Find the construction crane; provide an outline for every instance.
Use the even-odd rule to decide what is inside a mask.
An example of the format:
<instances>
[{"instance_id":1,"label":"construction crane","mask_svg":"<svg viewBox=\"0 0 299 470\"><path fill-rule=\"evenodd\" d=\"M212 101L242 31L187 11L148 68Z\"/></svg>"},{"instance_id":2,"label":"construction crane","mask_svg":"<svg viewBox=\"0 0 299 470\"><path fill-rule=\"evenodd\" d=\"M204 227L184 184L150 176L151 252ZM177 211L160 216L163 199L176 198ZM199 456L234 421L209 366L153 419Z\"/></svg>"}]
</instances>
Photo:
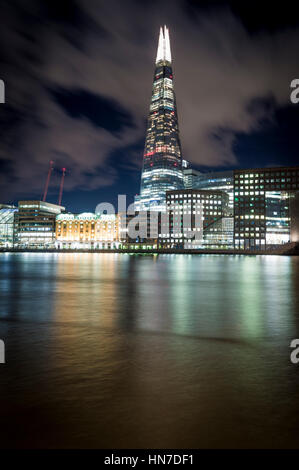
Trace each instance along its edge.
<instances>
[{"instance_id":1,"label":"construction crane","mask_svg":"<svg viewBox=\"0 0 299 470\"><path fill-rule=\"evenodd\" d=\"M58 201L58 205L61 206L62 200L63 190L65 174L66 172L66 168L62 168L62 173L60 185L59 197Z\"/></svg>"},{"instance_id":2,"label":"construction crane","mask_svg":"<svg viewBox=\"0 0 299 470\"><path fill-rule=\"evenodd\" d=\"M44 190L43 198L43 202L45 202L46 201L48 189L51 176L53 169L54 161L50 161L49 166L49 168L46 182Z\"/></svg>"}]
</instances>

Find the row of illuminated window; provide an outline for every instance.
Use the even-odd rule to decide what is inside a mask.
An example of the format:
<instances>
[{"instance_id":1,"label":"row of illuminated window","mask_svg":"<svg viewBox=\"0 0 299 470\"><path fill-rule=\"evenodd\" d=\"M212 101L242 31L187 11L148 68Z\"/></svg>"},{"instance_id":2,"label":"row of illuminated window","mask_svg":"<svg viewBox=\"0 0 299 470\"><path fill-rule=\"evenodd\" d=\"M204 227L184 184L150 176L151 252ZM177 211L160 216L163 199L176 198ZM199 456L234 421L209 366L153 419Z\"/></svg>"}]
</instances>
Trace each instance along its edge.
<instances>
[{"instance_id":1,"label":"row of illuminated window","mask_svg":"<svg viewBox=\"0 0 299 470\"><path fill-rule=\"evenodd\" d=\"M241 232L263 232L265 231L265 227L258 227L253 226L249 227L240 227L237 229ZM236 228L235 231L237 231Z\"/></svg>"},{"instance_id":2,"label":"row of illuminated window","mask_svg":"<svg viewBox=\"0 0 299 470\"><path fill-rule=\"evenodd\" d=\"M78 228L80 224L80 228L82 228L85 226L86 228L91 227L93 230L95 226L95 223L90 224L87 220L84 224L84 222L82 222L79 224L75 222L76 223L68 222L70 221L63 222L65 221L61 221L57 222L57 225L60 230L61 225L64 228L68 227L71 228ZM111 228L112 227L115 225L112 221L112 223L108 222L110 223L99 221L101 222L96 223L96 226L100 228L105 227Z\"/></svg>"},{"instance_id":3,"label":"row of illuminated window","mask_svg":"<svg viewBox=\"0 0 299 470\"><path fill-rule=\"evenodd\" d=\"M116 231L117 230L114 226L113 228L110 227L106 229L96 229L98 230L92 229L86 229L85 232L92 232L92 233L96 231L97 233L106 232ZM71 232L77 233L79 230L79 229L66 230L68 229L66 228L58 228L57 231L59 233L64 232L62 233ZM84 231L84 229L82 228L80 228L80 231L82 234Z\"/></svg>"},{"instance_id":4,"label":"row of illuminated window","mask_svg":"<svg viewBox=\"0 0 299 470\"><path fill-rule=\"evenodd\" d=\"M299 170L287 170L285 171L268 171L264 172L256 173L235 174L235 178L246 179L261 178L277 176L281 177L284 176L299 176Z\"/></svg>"},{"instance_id":5,"label":"row of illuminated window","mask_svg":"<svg viewBox=\"0 0 299 470\"><path fill-rule=\"evenodd\" d=\"M265 216L263 215L256 215L248 214L246 215L237 215L233 216L236 218L245 219L265 219Z\"/></svg>"},{"instance_id":6,"label":"row of illuminated window","mask_svg":"<svg viewBox=\"0 0 299 470\"><path fill-rule=\"evenodd\" d=\"M243 191L241 192L235 191L235 195L238 196L238 195L242 196L246 195L244 196L253 195L261 195L265 194L265 191L249 191L243 192Z\"/></svg>"},{"instance_id":7,"label":"row of illuminated window","mask_svg":"<svg viewBox=\"0 0 299 470\"><path fill-rule=\"evenodd\" d=\"M19 227L18 230L20 232L41 231L53 231L53 227L46 226L42 227L36 226L27 226L23 227Z\"/></svg>"},{"instance_id":8,"label":"row of illuminated window","mask_svg":"<svg viewBox=\"0 0 299 470\"><path fill-rule=\"evenodd\" d=\"M196 201L187 200L167 201L167 204L170 208L183 210L185 208L191 208L195 206L206 206L210 205L210 207L214 207L216 205L221 205L223 201L205 199L203 200L194 200Z\"/></svg>"},{"instance_id":9,"label":"row of illuminated window","mask_svg":"<svg viewBox=\"0 0 299 470\"><path fill-rule=\"evenodd\" d=\"M85 230L86 231L85 232L89 232L89 231L93 233L96 231L98 233L108 232L117 231L117 229L115 228L110 228L106 230L101 229L95 230L93 229L89 230ZM60 233L62 232L65 233L69 232L74 233L72 232L77 233L79 230L75 229L71 231L69 231L65 228L63 229L58 229L57 232ZM80 234L81 233L83 233L84 231L83 229L80 229Z\"/></svg>"},{"instance_id":10,"label":"row of illuminated window","mask_svg":"<svg viewBox=\"0 0 299 470\"><path fill-rule=\"evenodd\" d=\"M176 215L198 215L202 214L202 211L188 211L180 212L174 211L173 214ZM205 212L206 215L222 215L222 212L213 211L213 210L206 209Z\"/></svg>"},{"instance_id":11,"label":"row of illuminated window","mask_svg":"<svg viewBox=\"0 0 299 470\"><path fill-rule=\"evenodd\" d=\"M261 244L264 245L265 243L265 239L260 239L262 240L255 240L253 241L257 244ZM235 239L235 244L244 244L244 238L243 240L237 239ZM252 237L252 235L249 236Z\"/></svg>"},{"instance_id":12,"label":"row of illuminated window","mask_svg":"<svg viewBox=\"0 0 299 470\"><path fill-rule=\"evenodd\" d=\"M290 178L268 178L256 180L243 180L235 183L238 185L252 185L264 183L272 183L291 182L296 181L296 178L292 177L288 177Z\"/></svg>"},{"instance_id":13,"label":"row of illuminated window","mask_svg":"<svg viewBox=\"0 0 299 470\"><path fill-rule=\"evenodd\" d=\"M204 194L191 194L177 193L179 194L175 194L167 195L168 199L169 197L172 199L185 198L183 199L188 198L189 200L194 199L218 199L219 197L219 195Z\"/></svg>"},{"instance_id":14,"label":"row of illuminated window","mask_svg":"<svg viewBox=\"0 0 299 470\"><path fill-rule=\"evenodd\" d=\"M40 232L35 232L36 231L32 232L29 233L27 232L21 233L23 232L18 233L18 237L21 238L41 237L49 237L49 234L47 233L44 234Z\"/></svg>"}]
</instances>

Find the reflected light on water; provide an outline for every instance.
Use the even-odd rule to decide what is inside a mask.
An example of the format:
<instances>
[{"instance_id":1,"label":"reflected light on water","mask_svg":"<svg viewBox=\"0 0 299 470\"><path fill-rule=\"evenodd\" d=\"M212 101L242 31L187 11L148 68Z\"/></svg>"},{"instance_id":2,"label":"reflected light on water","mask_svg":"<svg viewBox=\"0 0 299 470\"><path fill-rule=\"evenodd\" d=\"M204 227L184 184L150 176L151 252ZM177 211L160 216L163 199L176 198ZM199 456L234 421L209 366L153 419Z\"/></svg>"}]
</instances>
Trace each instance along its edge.
<instances>
[{"instance_id":1,"label":"reflected light on water","mask_svg":"<svg viewBox=\"0 0 299 470\"><path fill-rule=\"evenodd\" d=\"M186 447L285 447L297 443L299 402L298 395L299 378L298 369L289 362L289 340L299 336L299 261L297 257L193 255L149 255L143 256L123 254L37 254L0 254L0 338L5 340L7 361L4 374L0 376L1 423L6 430L4 440L20 446L45 447L142 447L157 448Z\"/></svg>"}]
</instances>

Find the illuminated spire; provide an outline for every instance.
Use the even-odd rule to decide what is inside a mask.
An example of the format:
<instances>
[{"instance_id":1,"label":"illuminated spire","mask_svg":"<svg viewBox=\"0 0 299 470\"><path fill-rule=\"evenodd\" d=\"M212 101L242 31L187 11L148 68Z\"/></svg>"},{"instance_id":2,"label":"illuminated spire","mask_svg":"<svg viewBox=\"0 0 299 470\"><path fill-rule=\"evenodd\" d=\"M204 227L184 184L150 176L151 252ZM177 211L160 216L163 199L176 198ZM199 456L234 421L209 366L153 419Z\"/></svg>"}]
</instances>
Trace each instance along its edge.
<instances>
[{"instance_id":1,"label":"illuminated spire","mask_svg":"<svg viewBox=\"0 0 299 470\"><path fill-rule=\"evenodd\" d=\"M164 29L165 45L165 60L169 62L171 62L171 51L170 46L169 29L165 26L164 25Z\"/></svg>"},{"instance_id":2,"label":"illuminated spire","mask_svg":"<svg viewBox=\"0 0 299 470\"><path fill-rule=\"evenodd\" d=\"M156 63L161 60L163 60L164 52L164 42L163 31L162 27L160 27L160 31L158 47L156 61Z\"/></svg>"},{"instance_id":3,"label":"illuminated spire","mask_svg":"<svg viewBox=\"0 0 299 470\"><path fill-rule=\"evenodd\" d=\"M158 47L156 61L157 64L160 61L167 61L171 63L171 51L170 46L169 31L165 24L164 28L164 32L162 27L160 27L160 31Z\"/></svg>"}]
</instances>

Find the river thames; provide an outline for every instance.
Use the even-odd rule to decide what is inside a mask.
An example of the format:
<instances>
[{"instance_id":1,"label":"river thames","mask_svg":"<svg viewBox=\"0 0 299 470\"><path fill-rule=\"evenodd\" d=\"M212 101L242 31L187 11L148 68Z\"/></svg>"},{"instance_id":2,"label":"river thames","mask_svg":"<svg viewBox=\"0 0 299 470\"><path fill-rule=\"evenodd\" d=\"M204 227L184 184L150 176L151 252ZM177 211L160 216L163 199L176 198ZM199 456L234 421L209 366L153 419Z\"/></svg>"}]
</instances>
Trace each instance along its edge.
<instances>
[{"instance_id":1,"label":"river thames","mask_svg":"<svg viewBox=\"0 0 299 470\"><path fill-rule=\"evenodd\" d=\"M299 447L299 366L290 362L290 341L299 337L299 257L218 255L150 255L65 253L1 253L0 258L0 337L6 345L6 364L0 364L0 397L1 447L45 447L154 448Z\"/></svg>"}]
</instances>

